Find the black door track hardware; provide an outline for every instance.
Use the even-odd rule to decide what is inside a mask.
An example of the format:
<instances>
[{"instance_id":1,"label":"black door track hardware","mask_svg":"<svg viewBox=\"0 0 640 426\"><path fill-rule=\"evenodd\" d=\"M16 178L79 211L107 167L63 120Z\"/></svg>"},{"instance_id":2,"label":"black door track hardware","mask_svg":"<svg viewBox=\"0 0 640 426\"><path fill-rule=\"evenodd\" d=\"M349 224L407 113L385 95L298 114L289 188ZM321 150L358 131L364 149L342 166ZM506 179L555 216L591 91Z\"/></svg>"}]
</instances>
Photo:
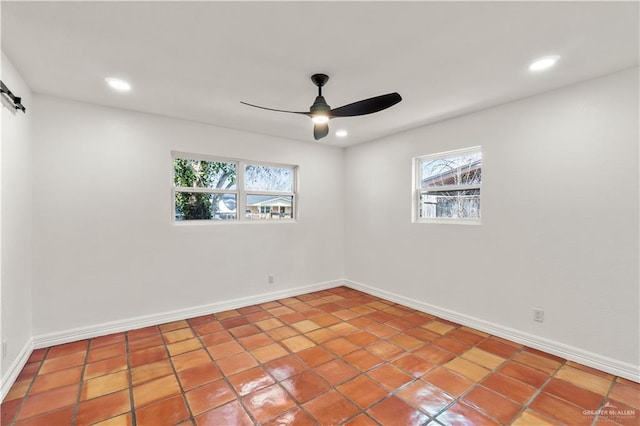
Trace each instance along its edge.
<instances>
[{"instance_id":1,"label":"black door track hardware","mask_svg":"<svg viewBox=\"0 0 640 426\"><path fill-rule=\"evenodd\" d=\"M26 108L22 105L21 101L21 97L18 97L13 94L1 80L0 82L0 91L4 96L10 100L16 110L21 110L26 113Z\"/></svg>"}]
</instances>

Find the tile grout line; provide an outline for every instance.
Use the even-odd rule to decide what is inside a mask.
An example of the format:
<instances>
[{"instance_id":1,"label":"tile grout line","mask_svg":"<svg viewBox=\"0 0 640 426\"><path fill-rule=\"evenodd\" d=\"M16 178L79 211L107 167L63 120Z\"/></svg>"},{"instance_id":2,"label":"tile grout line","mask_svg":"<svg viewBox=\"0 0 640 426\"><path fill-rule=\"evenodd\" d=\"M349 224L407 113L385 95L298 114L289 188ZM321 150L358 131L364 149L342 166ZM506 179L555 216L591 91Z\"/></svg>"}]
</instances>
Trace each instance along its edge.
<instances>
[{"instance_id":1,"label":"tile grout line","mask_svg":"<svg viewBox=\"0 0 640 426\"><path fill-rule=\"evenodd\" d=\"M527 401L523 406L523 407L518 414L514 419L519 418L527 409L531 409L531 410L545 418L549 418L542 413L538 413L535 409L530 408L530 404L540 395L545 387L551 382L555 375L559 372L562 367L566 365L567 360L563 360L553 373L549 375L547 379L538 387ZM556 423L559 419L553 419Z\"/></svg>"},{"instance_id":2,"label":"tile grout line","mask_svg":"<svg viewBox=\"0 0 640 426\"><path fill-rule=\"evenodd\" d=\"M315 369L321 365L331 362L338 358L334 358L326 362L313 367L306 362L298 356L298 353L317 346L322 346L317 342L310 338L305 336L305 333L294 327L291 327L299 332L292 337L299 335L308 339L314 343L314 345L310 347L297 352L294 352L284 345L286 350L288 350L293 357L304 365L308 366L307 370L310 370L315 373ZM281 385L280 387L289 395L296 404L299 409L300 409L312 419L317 426L319 423L315 417L310 413L304 405L310 402L311 400L307 401L304 403L298 403L296 398L290 393L288 389ZM314 396L312 399L313 400L327 394L332 390L334 390L341 395L343 394L337 389L338 384L334 386L330 383L320 376L323 381L329 385L329 389ZM355 415L343 420L342 423L346 423L350 419L359 415L365 411L359 410ZM302 373L289 377L281 381L276 380L276 383L280 384L282 382L298 376L304 373L303 371ZM317 315L322 315L326 314L331 315L339 319L341 319L330 313L325 312L325 313ZM306 317L305 315L305 319L314 322L310 319L314 317ZM328 301L322 296L318 297L324 299L328 303L333 303ZM331 350L327 348L330 354L335 354ZM328 327L322 327L322 326L318 329L328 329ZM359 408L358 404L354 404L355 408ZM292 324L284 323L286 327ZM336 333L337 336L336 339L342 337ZM317 309L314 305L311 309ZM354 403L348 397L349 402ZM274 416L271 420L272 420L278 416ZM282 305L287 307L290 305ZM306 303L303 300L302 303ZM330 339L326 341L333 340ZM267 373L271 375L268 371ZM286 412L292 409L285 411ZM299 313L301 312L295 311ZM340 321L344 322L343 320Z\"/></svg>"},{"instance_id":3,"label":"tile grout line","mask_svg":"<svg viewBox=\"0 0 640 426\"><path fill-rule=\"evenodd\" d=\"M81 372L79 385L78 394L72 416L71 424L74 425L76 424L77 416L79 409L81 401L83 388L84 388L84 375L85 373L90 351L92 346L91 345L95 339L88 339L87 343L86 352L85 354Z\"/></svg>"},{"instance_id":4,"label":"tile grout line","mask_svg":"<svg viewBox=\"0 0 640 426\"><path fill-rule=\"evenodd\" d=\"M310 418L311 418L316 425L320 425L318 421L308 410L304 405L310 402L315 399L327 394L333 389L337 390L336 386L334 386L323 378L321 377L322 380L329 385L329 389L326 391L314 396L311 400L307 401L304 403L297 403L297 399L283 386L281 386L287 394L291 397L293 401L295 401L297 406ZM299 331L299 335L300 335L314 342L314 346L302 350L297 352L292 352L285 344L286 350L291 351L291 356L295 357L295 359L307 366L308 366L307 370L312 370L315 374L315 370L317 367L326 363L319 364L318 366L312 367L306 362L298 356L298 353L314 347L319 346L318 342L312 339L305 336L303 332L294 327L291 327ZM304 373L303 371L302 373L289 377L279 382L285 381L298 376ZM342 422L346 424L347 419ZM305 317L305 319L312 320L309 318ZM318 309L313 306L312 309ZM322 299L327 300L321 296ZM328 300L327 303L331 303ZM329 363L334 360L330 360ZM320 327L323 328L328 328L326 327ZM288 326L285 322L284 324ZM359 413L355 415L357 415L361 412L357 412ZM318 314L321 315L323 314Z\"/></svg>"},{"instance_id":5,"label":"tile grout line","mask_svg":"<svg viewBox=\"0 0 640 426\"><path fill-rule=\"evenodd\" d=\"M400 348L400 346L388 340L388 339L404 332L392 326L386 325L387 322L401 317L393 315L395 317L385 322L370 318L369 319L376 322L376 325L384 325L398 331L395 333L385 337L379 336L367 331L367 328L358 327L359 331L364 331L376 337L379 340L367 344L363 346L357 345L361 349L354 350L353 352L360 350L364 350L373 356L381 360L382 362L371 367L365 370L358 369L360 373L356 377L356 378L361 375L373 381L386 391L385 385L366 373L382 368L381 364L390 365L397 368L396 366L391 364L391 361L399 358L402 354L399 354L387 360L379 357L373 354L369 351L366 348L375 344L376 343L384 342ZM371 416L368 411L381 404L392 396L394 396L399 390L408 386L416 380L414 379L392 392L387 391L387 394L379 400L365 408L360 410L360 412L349 418L352 419L362 414L371 419L376 423L380 425L381 423ZM345 320L335 315L332 315L344 322L346 322L358 318L363 318L370 314L377 312L383 312L388 309L399 305L395 303L384 309L371 308L375 311L367 314L360 314L347 320ZM343 385L356 379L355 378L351 378L332 387L352 403L358 408L360 407L357 403L338 389L337 385ZM382 300L374 296L374 300L366 304L367 306L371 303L379 302ZM428 417L427 424L431 417L422 410L418 410ZM339 335L339 338L345 338L350 335ZM345 356L343 355L335 354L341 359ZM406 373L402 368L401 371ZM350 310L350 308L343 308L346 309ZM410 373L409 375L413 377Z\"/></svg>"},{"instance_id":6,"label":"tile grout line","mask_svg":"<svg viewBox=\"0 0 640 426\"><path fill-rule=\"evenodd\" d=\"M260 368L270 377L274 380L274 384L277 385L281 389L290 397L292 401L296 402L296 407L302 408L301 404L298 404L296 399L290 394L286 388L284 388L276 378L272 376L272 374L262 367L264 365L255 357L253 353L242 345L242 342L234 334L230 332L230 329L223 325L225 329L235 340L237 344L244 348L250 357L255 360ZM241 406L245 410L256 425L261 424L257 420L252 412L248 408L245 404L243 400L244 396L248 395L240 396L239 393L237 399ZM285 345L280 344L270 336L269 336L274 342L285 349L289 355L295 356L295 354ZM277 414L270 418L266 419L263 423L269 420L275 419L278 416L291 410L292 408L289 409ZM259 391L273 385L269 385L254 391ZM228 383L233 391L236 392L236 391L232 384ZM266 332L259 327L256 327L263 332L268 335ZM236 309L239 314L244 317L244 315ZM277 317L269 312L269 313L273 318ZM268 313L268 310L264 309L262 310ZM225 379L228 376L224 375ZM282 304L282 306L288 306L283 304ZM240 372L235 374L240 374ZM284 323L286 327L286 323Z\"/></svg>"},{"instance_id":7,"label":"tile grout line","mask_svg":"<svg viewBox=\"0 0 640 426\"><path fill-rule=\"evenodd\" d=\"M126 355L127 371L129 387L129 398L131 417L132 426L137 426L137 420L135 410L135 403L133 393L133 379L132 375L133 369L131 365L130 357L130 353L129 330L123 334L125 334L125 343ZM156 330L159 327L155 326Z\"/></svg>"},{"instance_id":8,"label":"tile grout line","mask_svg":"<svg viewBox=\"0 0 640 426\"><path fill-rule=\"evenodd\" d=\"M234 334L230 332L230 328L236 328L234 327L227 328L222 322L222 320L218 320L215 316L215 314L213 314L216 321L218 321L222 326L227 333L232 336L234 342L244 349L245 353L247 353L268 376L274 380L274 383L272 384L253 391L250 393L259 391L275 384L290 396L292 397L284 387L280 385L279 381L274 377L265 369L261 366L265 365L259 361L250 350L245 347L239 339ZM248 415L255 425L261 424L257 420L252 412L248 408L244 403L243 398L248 395L241 396L236 390L229 380L229 377L223 372L223 378L231 390L237 395L236 399L240 405ZM243 314L237 309L232 310L238 312L238 316L245 317L247 316ZM208 349L206 350L210 358L215 362L212 355ZM295 355L289 351L288 347L284 347L288 354L289 355ZM259 327L257 327L260 331L262 333L268 334L263 330ZM250 368L236 373L233 374L239 374L252 368ZM276 415L272 417L274 418L282 414L281 412ZM264 312L268 312L268 310L261 307ZM268 313L274 318L277 317L270 313ZM276 343L277 343L270 335L269 337ZM217 368L222 372L222 369L217 366L216 363ZM283 411L283 413L291 410L291 409ZM231 354L229 357L233 356L235 354ZM293 401L296 401L295 398L292 398ZM244 336L249 338L251 336ZM300 405L296 403L297 406L301 406ZM281 347L283 346L278 343ZM200 337L198 335L198 340ZM270 418L266 420L273 419ZM205 348L208 348L206 345Z\"/></svg>"},{"instance_id":9,"label":"tile grout line","mask_svg":"<svg viewBox=\"0 0 640 426\"><path fill-rule=\"evenodd\" d=\"M530 409L530 405L538 396L542 391L542 390L553 378L562 367L566 364L566 360L563 360L557 367L554 372L550 374L544 382L538 387L536 389L527 401L523 404L521 409L512 420L517 419L528 409ZM524 352L528 352L525 349L525 345L518 353L513 355L512 358ZM518 363L539 371L543 371L527 365L523 363ZM532 409L533 412L538 412ZM513 360L517 363L518 361ZM545 418L547 417L543 415Z\"/></svg>"},{"instance_id":10,"label":"tile grout line","mask_svg":"<svg viewBox=\"0 0 640 426\"><path fill-rule=\"evenodd\" d=\"M477 388L481 387L506 399L516 404L521 406L521 410L512 418L512 422L519 417L529 406L529 405L539 392L535 392L529 400L522 404L510 398L482 385L483 381L492 374L500 374L498 370L509 361L517 362L522 365L529 367L525 364L520 363L512 358L526 351L526 346L522 345L514 354L507 358L501 356L484 350L477 346L493 337L497 337L490 334L486 336L480 336L484 338L469 346L464 352L457 354L449 351L445 348L435 345L437 347L456 356L454 358L461 358L485 368L487 367L466 359L462 355L470 350L475 348L491 354L498 357L503 358L503 361L493 369L479 381L473 381L473 385L471 386L457 397L445 391L444 392L455 399L442 408L434 415L430 417L436 422L438 416L444 413L450 408L457 403L464 403L463 398ZM436 340L446 336L459 342L464 343L468 343L458 339L454 336L448 336L446 335L455 330L451 330L435 339ZM548 378L542 386L543 387L564 364L566 361L565 359ZM482 413L492 420L501 423L500 421L484 411L480 409ZM469 378L447 368L447 370L459 377L469 380ZM429 371L433 371L440 367L445 368L446 363L442 363ZM428 372L419 378L420 379L430 373ZM461 329L463 325L454 329ZM526 384L516 379L513 380ZM430 341L429 345L434 344ZM479 335L475 333L468 332L474 334Z\"/></svg>"},{"instance_id":11,"label":"tile grout line","mask_svg":"<svg viewBox=\"0 0 640 426\"><path fill-rule=\"evenodd\" d=\"M473 385L456 397L453 395L443 390L448 395L454 398L453 400L433 415L427 414L431 419L433 421L437 421L437 417L442 414L458 402L462 403L462 398L465 396L478 386L481 384L475 380ZM488 339L491 335L483 337L484 338L474 344L469 346L463 353L457 354L435 345L437 347L446 352L455 355L453 359L460 357L463 354L472 349L477 347L481 343ZM423 379L421 378L440 367L445 368L453 374L466 379L469 380L469 378L449 369L444 365L452 360L450 360L433 368L428 372L421 376L418 380ZM498 367L505 363L508 360L506 359L502 363L493 370L489 370L492 372L496 372ZM454 330L450 330L449 332L440 335L436 340L446 336L450 332ZM452 336L447 336L462 343L467 343ZM432 341L427 343L427 345L432 345ZM454 328L459 330L462 326ZM437 385L431 385L436 387L440 389ZM487 417L492 418L491 416L487 415ZM435 322L435 319L431 320Z\"/></svg>"},{"instance_id":12,"label":"tile grout line","mask_svg":"<svg viewBox=\"0 0 640 426\"><path fill-rule=\"evenodd\" d=\"M356 408L357 412L353 415L343 420L341 424L344 424L351 420L360 415L364 415L371 419L371 416L365 411L377 404L373 404L365 409L360 408L360 406L348 396L346 395L338 389L338 386L342 385L353 380L357 377L361 375L366 375L366 371L369 371L378 366L376 365L364 371L358 368L353 367L358 370L359 373L356 376L334 385L331 383L327 382L330 386L328 390L317 395L315 395L313 399L315 399L327 394L333 390L344 398ZM326 364L335 360L344 358L343 356L336 353L332 350L328 348L324 348L324 346L316 342L312 339L309 339L315 343L315 345L307 349L311 349L312 347L319 346L323 349L328 351L332 355L336 355L331 359L326 362L310 368L310 369L314 370L318 367ZM318 315L330 315L334 317L340 321L331 325L335 325L348 322L348 321L341 318L332 313L337 311L330 312L326 312ZM300 408L304 409L305 413L308 413L310 417L317 423L317 419L310 413L306 409L303 404L298 404ZM336 333L336 338L329 339L322 343L324 343L342 338L345 339L347 335L343 335ZM306 365L309 365L304 360L300 359L297 352L293 353L295 357ZM365 346L361 346L357 345L361 348L357 350L366 350ZM305 333L301 332L299 334L306 338ZM320 328L328 329L332 326L324 327L321 326ZM327 300L326 303L336 303ZM349 309L350 308L344 308L340 310ZM310 319L314 317L307 318L312 321L313 320ZM373 419L375 423L380 424ZM384 397L381 401L385 399ZM305 404L309 402L308 400Z\"/></svg>"},{"instance_id":13,"label":"tile grout line","mask_svg":"<svg viewBox=\"0 0 640 426\"><path fill-rule=\"evenodd\" d=\"M540 387L536 388L536 391L527 404L527 408L529 408L529 404L533 403L533 399L543 393L544 389L549 383L554 378L567 383L584 390L598 394L598 393L566 380L557 378L556 376L562 368L566 366L572 368L582 371L588 374L594 374L587 371L568 365L570 361L565 359L561 364ZM610 393L617 382L619 376L613 376L607 392L603 395L601 395L601 400L598 406L598 411L603 407ZM554 394L550 395L583 411L587 409L573 402ZM591 422L590 425L596 425L597 421L600 416L598 413ZM540 413L534 409L531 410L546 419L550 418L546 414ZM551 418L555 422L560 422L563 424L558 418ZM610 423L617 424L614 421Z\"/></svg>"},{"instance_id":14,"label":"tile grout line","mask_svg":"<svg viewBox=\"0 0 640 426\"><path fill-rule=\"evenodd\" d=\"M385 390L384 385L375 379L367 375L368 372L381 367L381 365L391 361L389 360L385 360L374 355L365 348L372 345L375 343L372 342L364 346L356 345L360 348L346 354L347 355L358 350L364 350L382 361L380 364L377 364L365 370L357 369L360 372L356 376L339 383L331 387L356 407L360 410L354 415L344 420L344 423L362 414L371 419L378 424L381 424L375 419L373 419L367 411L380 404L386 400L393 393L387 392L387 395L364 409L360 409L360 406L348 396L338 389L338 386L343 385L354 380L360 375L364 376L378 384ZM360 314L347 320L343 319L332 313L328 313L345 323L353 319L364 317L369 314L364 315ZM377 342L384 341L395 346L398 346L386 340L388 338L383 338L373 334L374 333L369 333L379 339ZM346 336L351 334L343 335L335 333L339 336L334 339L330 339L326 342L342 338L348 340ZM340 355L334 352L330 349L328 349L331 353L336 355L338 359L343 359L344 355ZM385 324L377 320L371 319L380 325ZM367 330L360 327L358 327L362 332ZM384 311L383 310L376 310L371 313ZM401 332L399 332L387 337L395 336ZM340 310L350 310L350 308L344 308ZM390 305L389 307L396 306L394 305ZM395 327L387 326L390 327L395 329ZM340 323L336 323L335 325ZM397 358L395 357L391 359Z\"/></svg>"},{"instance_id":15,"label":"tile grout line","mask_svg":"<svg viewBox=\"0 0 640 426\"><path fill-rule=\"evenodd\" d=\"M421 325L415 324L415 327L410 328L409 330L416 328L421 328L435 333L439 335L438 337L428 342L423 342L423 344L415 349L410 351L406 350L404 351L413 354L414 351L419 349L428 345L432 345L432 342L446 336L450 332L454 330L449 330L449 332L442 334L429 329L424 328L423 326L432 322L437 321L438 316L433 318L428 318L428 320ZM442 409L438 412L436 414L432 415L417 407L415 407L425 414L429 419L425 424L429 423L431 421L436 421L436 417L444 411L453 405L465 394L471 391L475 387L473 386L466 391L462 394L456 397L443 390L447 394L454 397L453 401L446 405L444 409ZM440 367L447 368L443 366L446 364L444 363L437 365L426 373L421 376L402 386L390 394L396 396L397 393L406 388L412 384L417 382L430 372ZM382 339L383 341L387 341L387 343L394 344L393 342L389 341L389 339L408 330L400 330L399 332ZM456 354L444 348L434 345L439 349L454 356L453 360L461 355ZM481 342L487 339L489 337L485 337L473 345L469 346L469 348L465 350L465 352L476 346ZM390 363L394 360L399 359L404 354L400 354L386 361ZM387 398L383 398L382 400L371 406L371 408L382 403ZM458 341L462 343L467 343L453 337L449 336L449 337ZM460 377L463 377L453 370L452 373ZM403 398L399 397L402 401L405 401L408 405L413 406L403 399ZM386 325L386 323L393 320L389 320L381 323L381 324ZM428 362L429 361L417 355L414 355L424 360ZM395 304L390 307L401 306L403 305ZM453 329L458 329L463 326L456 324L456 325L460 326ZM387 308L381 311L385 311ZM390 326L390 327L394 328L396 327ZM406 371L401 369L402 371ZM449 369L446 370L450 371ZM411 375L410 373L407 374Z\"/></svg>"},{"instance_id":16,"label":"tile grout line","mask_svg":"<svg viewBox=\"0 0 640 426\"><path fill-rule=\"evenodd\" d=\"M208 348L201 339L201 335L196 331L188 320L187 321L194 334L213 364L221 374L221 378L236 396L236 400L238 403L254 423L254 424L258 424L252 413L247 409L242 401L241 397L230 382L226 374L224 373L211 353ZM219 323L223 328L223 330L230 334L235 340L235 336L231 333L229 333L228 329L216 318L215 313L210 314L214 321ZM198 414L199 415L203 415L217 408L219 408L233 401L229 401ZM208 385L209 383L213 383L219 380L218 379L189 390L190 391ZM184 392L184 398L190 413L192 413L191 409L186 398L186 392ZM193 423L195 420L195 415L192 414ZM180 385L182 387L181 382Z\"/></svg>"},{"instance_id":17,"label":"tile grout line","mask_svg":"<svg viewBox=\"0 0 640 426\"><path fill-rule=\"evenodd\" d=\"M294 327L292 327L299 331L299 335L304 337L315 343L310 347L297 352L291 352L294 357L305 365L309 366L308 370L312 370L315 374L315 369L320 366L321 366L340 358L342 358L329 348L325 348L320 344L311 338L307 337L305 333ZM299 357L299 353L318 346L327 351L332 355L337 355L330 360L312 367L305 361ZM323 381L329 385L329 389L321 393L314 396L312 400L327 394L333 390L335 390L339 395L343 395L337 388L337 386L346 382L341 382L335 385L332 384L320 376ZM350 398L346 397L347 400L355 406L358 411L355 415L343 420L343 423L361 414L364 414L364 410L361 410L357 404L353 404L353 402ZM300 408L304 410L313 421L319 424L317 420L307 409L304 405L312 401L310 400L304 403L298 404ZM328 329L333 325L335 325L345 321L329 312L325 312L317 315L330 315L341 321L326 327L321 326L317 329ZM324 341L323 343L340 338L345 336L335 333L337 337ZM322 296L318 298L324 299L326 303L333 303ZM309 317L304 316L306 320L312 321L313 316ZM284 379L287 380L304 373ZM286 392L293 397L286 388L285 389ZM314 305L311 309L317 309ZM297 399L293 398L294 402ZM315 329L310 331L315 331Z\"/></svg>"},{"instance_id":18,"label":"tile grout line","mask_svg":"<svg viewBox=\"0 0 640 426\"><path fill-rule=\"evenodd\" d=\"M163 342L163 345L168 356L168 360L171 367L172 371L180 390L180 394L183 402L187 410L189 416L188 420L195 424L195 417L186 397L186 392L182 384L174 363L173 358L169 350L167 341L164 337L164 333L160 332L161 338ZM188 324L188 327L197 339L201 346L200 350L201 349L207 352L203 343L200 339L199 336L192 327L191 323L187 320L190 320L188 319L183 320ZM187 353L193 352L199 350L197 349L193 351L189 351L176 355L177 356ZM173 398L171 396L166 399ZM172 330L168 332L175 331L176 330Z\"/></svg>"},{"instance_id":19,"label":"tile grout line","mask_svg":"<svg viewBox=\"0 0 640 426\"><path fill-rule=\"evenodd\" d=\"M610 395L618 381L618 377L614 375L614 377L607 392L603 397L601 402L599 406L598 405L597 413L594 417L593 421L592 422L592 426L596 426L597 422L601 416L600 412L606 403L607 399L610 399Z\"/></svg>"},{"instance_id":20,"label":"tile grout line","mask_svg":"<svg viewBox=\"0 0 640 426\"><path fill-rule=\"evenodd\" d=\"M9 425L12 426L16 423L19 415L27 400L31 390L34 384L36 379L39 375L39 371L40 372L49 353L50 348L46 348L45 352L42 358L39 362L40 364L36 370L26 390L24 395L21 399L19 406L14 415L13 420L9 421Z\"/></svg>"},{"instance_id":21,"label":"tile grout line","mask_svg":"<svg viewBox=\"0 0 640 426\"><path fill-rule=\"evenodd\" d=\"M408 350L388 340L389 338L394 337L406 331L398 329L392 326L386 326L398 331L397 332L386 337L378 336L372 333L368 333L379 339L378 341L367 344L363 346L357 345L360 349L355 350L344 355L360 350L364 350L382 361L382 362L371 367L365 370L358 369L360 373L356 377L362 375L380 385L382 389L386 390L383 384L374 378L368 375L366 373L382 367L380 364L392 365L393 367L398 368L397 366L391 364L391 361L398 359L403 355L407 354ZM372 354L365 348L381 341L383 341L392 345L402 348L404 352L387 360L378 357ZM366 408L361 410L355 415L349 418L354 418L361 414L371 418L371 417L367 411L381 404L392 395L394 396L399 391L410 385L418 380L417 378L413 378L411 381L392 392L387 392L386 396L375 402ZM339 394L343 396L358 408L361 407L347 395L340 391L337 386L342 385L355 380L355 378L351 378L340 383L333 387ZM397 306L397 303L384 309L377 309L373 312L368 313L383 312L387 309ZM386 323L374 319L368 318L380 325L386 325ZM429 414L420 409L418 410L428 417L427 424L431 418ZM369 314L360 314L350 319L366 317ZM340 360L345 356L337 354L329 349L332 353L337 355ZM348 322L348 321L334 315L332 315L344 322ZM401 371L413 377L413 375L400 368ZM349 335L340 335L335 339L342 338ZM366 329L362 329L360 326L360 330L367 332ZM398 315L394 319L400 318ZM394 320L392 319L386 321L388 322ZM414 328L419 327L416 323L416 327L411 327ZM376 420L372 419L373 420L379 424Z\"/></svg>"},{"instance_id":22,"label":"tile grout line","mask_svg":"<svg viewBox=\"0 0 640 426\"><path fill-rule=\"evenodd\" d=\"M376 336L381 340L404 349L404 353L399 354L383 362L398 368L398 367L391 363L408 353L413 354L415 350L419 349L427 345L432 344L432 341L427 342L421 341L423 344L412 350L406 349L389 340L390 339L400 334L406 334L406 331L419 328L435 333L439 335L435 340L444 336L444 335L422 327L425 325L435 321L437 317L423 317L427 320L419 325L415 322L414 326L406 330L401 330L391 325L387 325L388 322L401 318L400 316L395 316L395 318L380 322L378 323L399 331L398 332L383 338ZM435 421L436 415L432 415L420 408L414 406L397 395L400 391L417 382L425 375L429 373L428 372L418 378L415 378L409 382L389 393L379 401L373 404L368 408L369 410L383 403L391 395L395 396L408 405L417 409L426 415L428 419L426 420L425 425L432 421ZM396 303L394 303L387 308L376 310L379 312L384 312L389 309L399 306L405 307ZM413 377L413 375L400 367L401 372L402 371ZM434 370L445 364L441 364L429 370L430 371ZM382 367L378 366L375 366L368 370L369 371ZM429 361L417 355L414 355L427 362ZM451 354L451 352L443 348L440 349ZM372 378L370 378L378 383L383 384ZM375 344L373 342L367 346ZM417 311L412 309L415 313ZM384 301L384 299L379 300Z\"/></svg>"},{"instance_id":23,"label":"tile grout line","mask_svg":"<svg viewBox=\"0 0 640 426\"><path fill-rule=\"evenodd\" d=\"M397 396L397 393L421 379L420 378L416 378L410 373L392 363L392 361L396 360L408 353L413 353L413 350L410 351L388 340L400 334L406 334L405 330L401 330L386 323L394 319L389 319L391 320L377 323L397 330L398 332L383 338L376 335L380 340L401 348L405 351L387 360L383 359L383 364L387 365L391 365L399 369L412 377L412 380L391 392L388 392L387 395L367 408L367 411L385 402L390 396L394 396L402 401L415 408L427 416L426 424L435 419L436 418L423 410L410 404L400 397ZM372 367L365 372L363 372L366 376L383 386L385 390L384 385L374 378L365 374L368 372L380 368L383 366L377 365ZM379 312L383 312L390 308L400 306L397 304L393 304L387 308L376 311ZM422 329L421 325L413 324L416 326L407 330L420 327ZM366 346L370 346L378 342L372 342ZM432 321L433 319L430 319L422 325ZM400 318L399 316L395 316L394 320ZM416 348L417 349L424 346L424 344ZM365 350L366 347L361 347Z\"/></svg>"}]
</instances>

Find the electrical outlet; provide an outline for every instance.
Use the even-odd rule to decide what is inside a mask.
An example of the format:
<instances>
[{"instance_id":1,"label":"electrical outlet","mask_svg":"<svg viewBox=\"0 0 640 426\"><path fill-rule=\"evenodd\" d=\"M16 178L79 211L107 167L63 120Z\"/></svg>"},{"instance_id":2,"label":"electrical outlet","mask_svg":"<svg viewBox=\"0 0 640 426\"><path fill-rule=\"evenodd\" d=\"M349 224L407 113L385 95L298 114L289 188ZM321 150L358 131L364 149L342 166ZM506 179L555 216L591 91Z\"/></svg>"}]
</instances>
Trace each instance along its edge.
<instances>
[{"instance_id":1,"label":"electrical outlet","mask_svg":"<svg viewBox=\"0 0 640 426\"><path fill-rule=\"evenodd\" d=\"M6 357L8 349L8 342L5 338L2 342L2 359L4 359Z\"/></svg>"},{"instance_id":2,"label":"electrical outlet","mask_svg":"<svg viewBox=\"0 0 640 426\"><path fill-rule=\"evenodd\" d=\"M272 275L268 275L268 284L274 284L274 276Z\"/></svg>"},{"instance_id":3,"label":"electrical outlet","mask_svg":"<svg viewBox=\"0 0 640 426\"><path fill-rule=\"evenodd\" d=\"M539 308L534 308L533 311L534 315L533 318L535 322L544 322L544 310Z\"/></svg>"}]
</instances>

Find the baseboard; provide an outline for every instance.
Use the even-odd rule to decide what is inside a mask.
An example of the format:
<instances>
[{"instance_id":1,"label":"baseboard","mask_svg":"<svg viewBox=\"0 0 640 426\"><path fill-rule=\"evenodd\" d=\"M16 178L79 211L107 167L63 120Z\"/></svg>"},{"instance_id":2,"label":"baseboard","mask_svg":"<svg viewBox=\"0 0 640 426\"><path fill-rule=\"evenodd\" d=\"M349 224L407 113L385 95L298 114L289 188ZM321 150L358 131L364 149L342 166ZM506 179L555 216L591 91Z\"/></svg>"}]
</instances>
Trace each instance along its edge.
<instances>
[{"instance_id":1,"label":"baseboard","mask_svg":"<svg viewBox=\"0 0 640 426\"><path fill-rule=\"evenodd\" d=\"M540 350L618 376L637 382L640 377L640 366L618 360L508 327L486 321L467 315L423 302L347 279L340 279L320 283L209 304L200 306L99 324L35 336L27 344L11 367L7 376L2 378L2 397L4 398L34 348L41 348L165 323L262 303L336 287L344 285L353 289L389 300L460 324Z\"/></svg>"},{"instance_id":2,"label":"baseboard","mask_svg":"<svg viewBox=\"0 0 640 426\"><path fill-rule=\"evenodd\" d=\"M2 376L0 392L0 401L4 401L4 399L15 382L18 376L26 364L34 348L33 343L33 339L29 339L27 342L18 354L9 368L6 374Z\"/></svg>"},{"instance_id":3,"label":"baseboard","mask_svg":"<svg viewBox=\"0 0 640 426\"><path fill-rule=\"evenodd\" d=\"M33 341L33 347L37 349L101 336L175 321L253 305L336 287L344 285L344 281L340 279L304 286L224 301L183 309L103 323L57 332L34 336Z\"/></svg>"},{"instance_id":4,"label":"baseboard","mask_svg":"<svg viewBox=\"0 0 640 426\"><path fill-rule=\"evenodd\" d=\"M354 281L345 279L344 285L353 289L410 307L423 312L503 338L512 341L591 367L605 372L631 380L639 383L640 373L640 366L621 361L559 342L507 327L426 303Z\"/></svg>"}]
</instances>

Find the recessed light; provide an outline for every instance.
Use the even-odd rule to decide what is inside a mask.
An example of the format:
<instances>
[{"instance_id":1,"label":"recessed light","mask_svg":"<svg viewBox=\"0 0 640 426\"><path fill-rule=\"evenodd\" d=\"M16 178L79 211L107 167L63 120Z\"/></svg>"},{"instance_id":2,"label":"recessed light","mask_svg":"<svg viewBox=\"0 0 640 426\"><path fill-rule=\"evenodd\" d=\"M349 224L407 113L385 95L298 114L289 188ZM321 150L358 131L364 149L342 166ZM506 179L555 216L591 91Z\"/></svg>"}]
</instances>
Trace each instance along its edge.
<instances>
[{"instance_id":1,"label":"recessed light","mask_svg":"<svg viewBox=\"0 0 640 426\"><path fill-rule=\"evenodd\" d=\"M349 133L345 130L337 130L335 134L336 136L342 138L342 137L346 137L348 134Z\"/></svg>"},{"instance_id":2,"label":"recessed light","mask_svg":"<svg viewBox=\"0 0 640 426\"><path fill-rule=\"evenodd\" d=\"M529 70L534 72L546 70L554 66L560 58L559 56L555 55L554 56L550 56L539 59L535 61L529 66Z\"/></svg>"},{"instance_id":3,"label":"recessed light","mask_svg":"<svg viewBox=\"0 0 640 426\"><path fill-rule=\"evenodd\" d=\"M108 77L105 80L111 88L118 91L125 92L131 90L131 86L128 82L118 78Z\"/></svg>"}]
</instances>

